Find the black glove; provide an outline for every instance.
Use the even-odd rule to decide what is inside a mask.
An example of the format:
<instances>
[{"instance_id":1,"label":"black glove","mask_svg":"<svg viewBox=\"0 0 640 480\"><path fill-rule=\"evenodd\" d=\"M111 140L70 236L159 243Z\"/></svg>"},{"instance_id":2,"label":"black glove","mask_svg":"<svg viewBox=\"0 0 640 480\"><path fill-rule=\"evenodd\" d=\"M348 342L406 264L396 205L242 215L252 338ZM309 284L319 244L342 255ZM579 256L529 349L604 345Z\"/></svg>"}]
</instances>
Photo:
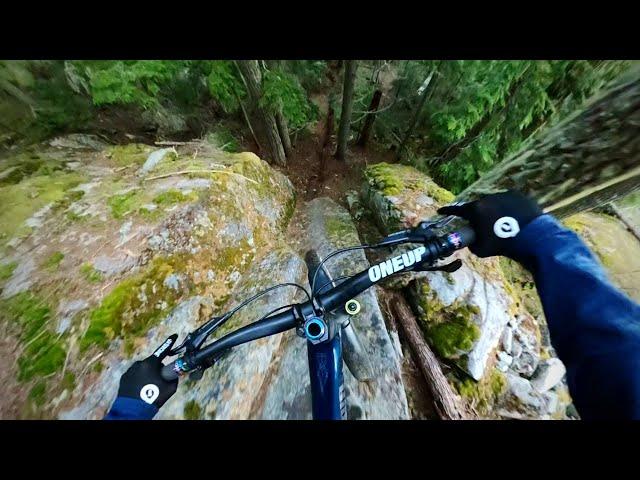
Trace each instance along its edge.
<instances>
[{"instance_id":1,"label":"black glove","mask_svg":"<svg viewBox=\"0 0 640 480\"><path fill-rule=\"evenodd\" d=\"M476 240L469 248L475 254L480 257L503 255L517 260L514 247L519 232L528 224L543 213L537 202L516 191L505 192L486 196L478 200L458 205L443 206L437 212L444 215L453 215L461 217L469 221L476 234Z\"/></svg>"},{"instance_id":2,"label":"black glove","mask_svg":"<svg viewBox=\"0 0 640 480\"><path fill-rule=\"evenodd\" d=\"M166 381L161 377L162 360L167 356L178 336L175 334L167 338L159 348L150 356L144 360L135 362L121 377L118 396L140 399L159 408L176 392L178 384L178 380Z\"/></svg>"}]
</instances>

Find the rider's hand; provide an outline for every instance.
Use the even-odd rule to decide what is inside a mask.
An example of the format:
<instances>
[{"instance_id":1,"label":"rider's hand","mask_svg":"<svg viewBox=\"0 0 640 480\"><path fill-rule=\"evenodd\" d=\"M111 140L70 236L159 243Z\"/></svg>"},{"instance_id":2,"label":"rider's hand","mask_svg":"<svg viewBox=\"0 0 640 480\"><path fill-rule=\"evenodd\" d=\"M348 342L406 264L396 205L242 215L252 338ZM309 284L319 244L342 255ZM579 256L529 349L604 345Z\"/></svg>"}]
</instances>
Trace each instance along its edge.
<instances>
[{"instance_id":1,"label":"rider's hand","mask_svg":"<svg viewBox=\"0 0 640 480\"><path fill-rule=\"evenodd\" d=\"M444 206L437 211L441 214L458 216L468 220L476 235L476 241L468 248L479 257L502 255L515 259L515 244L518 240L518 234L527 224L544 213L535 201L516 191L509 191L483 197L478 200L458 205Z\"/></svg>"},{"instance_id":2,"label":"rider's hand","mask_svg":"<svg viewBox=\"0 0 640 480\"><path fill-rule=\"evenodd\" d=\"M176 333L167 338L163 344L155 350L153 354L144 360L135 362L121 377L118 393L118 397L126 397L140 399L147 403L159 408L176 392L178 384L178 379L168 382L163 379L161 375L161 370L163 366L162 361L167 355L171 349L177 338Z\"/></svg>"}]
</instances>

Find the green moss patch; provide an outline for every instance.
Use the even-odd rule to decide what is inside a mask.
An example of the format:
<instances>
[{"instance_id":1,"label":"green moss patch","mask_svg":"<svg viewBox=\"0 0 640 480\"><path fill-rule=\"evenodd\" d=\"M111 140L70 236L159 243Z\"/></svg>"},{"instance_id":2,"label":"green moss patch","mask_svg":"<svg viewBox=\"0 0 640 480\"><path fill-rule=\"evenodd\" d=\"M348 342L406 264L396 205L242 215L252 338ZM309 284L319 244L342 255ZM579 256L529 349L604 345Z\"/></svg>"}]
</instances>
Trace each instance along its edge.
<instances>
[{"instance_id":1,"label":"green moss patch","mask_svg":"<svg viewBox=\"0 0 640 480\"><path fill-rule=\"evenodd\" d=\"M198 199L198 196L196 192L190 192L186 194L176 189L171 189L158 194L153 200L153 202L160 206L168 206L180 203L194 201Z\"/></svg>"},{"instance_id":2,"label":"green moss patch","mask_svg":"<svg viewBox=\"0 0 640 480\"><path fill-rule=\"evenodd\" d=\"M412 191L421 192L431 197L438 203L444 204L452 202L455 198L453 194L447 190L439 186L428 177L412 167L404 165L390 164L383 162L369 166L365 170L364 175L370 186L381 193L386 196L395 196L407 191Z\"/></svg>"},{"instance_id":3,"label":"green moss patch","mask_svg":"<svg viewBox=\"0 0 640 480\"><path fill-rule=\"evenodd\" d=\"M493 405L506 391L507 383L505 375L496 369L492 369L491 373L477 382L472 379L467 377L461 380L453 381L454 385L460 395L469 402L482 413L487 413Z\"/></svg>"},{"instance_id":4,"label":"green moss patch","mask_svg":"<svg viewBox=\"0 0 640 480\"><path fill-rule=\"evenodd\" d=\"M124 280L116 286L90 314L90 321L88 329L80 342L80 350L86 350L89 346L94 345L104 348L108 347L110 342L116 337L133 338L144 334L165 313L174 305L180 294L174 290L166 287L163 282L166 277L174 272L174 267L169 260L155 259L144 272Z\"/></svg>"},{"instance_id":5,"label":"green moss patch","mask_svg":"<svg viewBox=\"0 0 640 480\"><path fill-rule=\"evenodd\" d=\"M131 144L109 147L106 151L108 157L118 166L128 166L132 165L141 166L147 159L150 153L156 149L148 145L133 143Z\"/></svg>"},{"instance_id":6,"label":"green moss patch","mask_svg":"<svg viewBox=\"0 0 640 480\"><path fill-rule=\"evenodd\" d=\"M472 349L473 345L480 335L480 330L474 321L474 316L481 312L477 306L462 303L458 300L448 306L444 306L430 289L428 283L421 281L419 293L420 320L425 336L438 354L444 358L455 359Z\"/></svg>"},{"instance_id":7,"label":"green moss patch","mask_svg":"<svg viewBox=\"0 0 640 480\"><path fill-rule=\"evenodd\" d=\"M64 253L57 251L52 254L43 262L42 267L52 271L57 270L60 264L64 258Z\"/></svg>"},{"instance_id":8,"label":"green moss patch","mask_svg":"<svg viewBox=\"0 0 640 480\"><path fill-rule=\"evenodd\" d=\"M27 235L31 230L25 223L33 214L49 204L55 204L64 200L68 190L75 187L83 181L84 177L75 173L68 173L56 172L50 175L31 177L17 184L0 187L0 228L0 245L14 237Z\"/></svg>"},{"instance_id":9,"label":"green moss patch","mask_svg":"<svg viewBox=\"0 0 640 480\"><path fill-rule=\"evenodd\" d=\"M542 306L538 295L532 275L523 267L518 263L505 257L499 257L498 262L504 277L504 287L514 301L516 308L522 307L528 311L534 318L540 318L543 314Z\"/></svg>"},{"instance_id":10,"label":"green moss patch","mask_svg":"<svg viewBox=\"0 0 640 480\"><path fill-rule=\"evenodd\" d=\"M111 210L112 216L117 219L121 219L130 213L134 212L137 210L140 203L140 199L141 195L139 191L135 190L122 194L114 195L108 199L107 203Z\"/></svg>"},{"instance_id":11,"label":"green moss patch","mask_svg":"<svg viewBox=\"0 0 640 480\"><path fill-rule=\"evenodd\" d=\"M97 270L89 263L85 263L80 267L80 271L82 275L88 282L95 283L101 282L103 279L102 273Z\"/></svg>"},{"instance_id":12,"label":"green moss patch","mask_svg":"<svg viewBox=\"0 0 640 480\"><path fill-rule=\"evenodd\" d=\"M21 331L20 340L23 345L23 350L17 362L19 370L17 378L21 381L25 381L37 376L41 377L55 373L63 366L66 354L61 338L48 330L47 325L51 318L52 312L50 307L42 299L30 292L21 292L8 299L0 301L1 315L8 321L18 325Z\"/></svg>"},{"instance_id":13,"label":"green moss patch","mask_svg":"<svg viewBox=\"0 0 640 480\"><path fill-rule=\"evenodd\" d=\"M3 263L5 264L0 264L0 280L6 280L10 278L18 264L18 263L14 261L15 262Z\"/></svg>"},{"instance_id":14,"label":"green moss patch","mask_svg":"<svg viewBox=\"0 0 640 480\"><path fill-rule=\"evenodd\" d=\"M202 415L202 408L196 400L190 400L185 404L183 412L184 418L187 420L196 420L201 419Z\"/></svg>"}]
</instances>

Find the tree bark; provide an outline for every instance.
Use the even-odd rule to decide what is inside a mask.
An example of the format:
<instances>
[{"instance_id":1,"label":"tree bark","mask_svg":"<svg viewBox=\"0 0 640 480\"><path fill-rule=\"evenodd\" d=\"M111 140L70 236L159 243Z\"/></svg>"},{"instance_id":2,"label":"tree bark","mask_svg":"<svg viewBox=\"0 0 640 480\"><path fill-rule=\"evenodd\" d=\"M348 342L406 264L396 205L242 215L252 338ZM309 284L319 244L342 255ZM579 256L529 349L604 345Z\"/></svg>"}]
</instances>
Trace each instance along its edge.
<instances>
[{"instance_id":1,"label":"tree bark","mask_svg":"<svg viewBox=\"0 0 640 480\"><path fill-rule=\"evenodd\" d=\"M446 420L459 420L468 418L467 414L458 395L453 390L443 373L437 358L424 339L415 317L403 296L397 292L392 292L393 298L390 303L394 311L397 322L400 326L409 344L433 397L435 408L440 418Z\"/></svg>"},{"instance_id":2,"label":"tree bark","mask_svg":"<svg viewBox=\"0 0 640 480\"><path fill-rule=\"evenodd\" d=\"M414 130L418 122L419 117L422 110L426 102L428 95L429 86L435 72L433 70L427 78L424 83L427 84L425 88L422 93L420 101L415 110L411 123L407 129L398 149L397 157L400 158L402 152L407 142Z\"/></svg>"},{"instance_id":3,"label":"tree bark","mask_svg":"<svg viewBox=\"0 0 640 480\"><path fill-rule=\"evenodd\" d=\"M382 95L382 90L376 89L374 93L370 104L368 110L363 127L362 127L358 141L358 145L365 147L369 139L371 130L376 117L376 113L379 107L381 101Z\"/></svg>"},{"instance_id":4,"label":"tree bark","mask_svg":"<svg viewBox=\"0 0 640 480\"><path fill-rule=\"evenodd\" d=\"M263 151L263 147L262 147L256 134L250 121L249 117L243 104L235 88L234 87L233 92L235 97L238 104L239 105L246 123L254 140L255 141L259 151Z\"/></svg>"},{"instance_id":5,"label":"tree bark","mask_svg":"<svg viewBox=\"0 0 640 480\"><path fill-rule=\"evenodd\" d=\"M286 166L286 157L280 136L274 116L265 109L261 107L259 102L262 95L262 78L259 65L257 60L243 60L237 62L238 67L246 83L247 88L250 97L261 117L265 135L267 139L272 160L279 165Z\"/></svg>"},{"instance_id":6,"label":"tree bark","mask_svg":"<svg viewBox=\"0 0 640 480\"><path fill-rule=\"evenodd\" d=\"M336 156L339 160L344 160L350 131L350 127L352 112L354 87L357 64L357 60L346 60L345 65L343 87L342 109L338 134L338 142Z\"/></svg>"},{"instance_id":7,"label":"tree bark","mask_svg":"<svg viewBox=\"0 0 640 480\"><path fill-rule=\"evenodd\" d=\"M566 214L597 207L636 189L640 184L640 174L634 175L634 171L640 167L640 68L635 68L622 75L613 85L596 95L581 109L525 144L523 148L499 164L459 195L458 200L468 200L507 189L514 189L523 191L539 201L542 206Z\"/></svg>"},{"instance_id":8,"label":"tree bark","mask_svg":"<svg viewBox=\"0 0 640 480\"><path fill-rule=\"evenodd\" d=\"M282 105L281 102L275 115L277 127L286 156L288 159L291 158L293 151L287 122L282 112ZM267 63L270 69L278 69L280 65L280 60L268 60Z\"/></svg>"}]
</instances>

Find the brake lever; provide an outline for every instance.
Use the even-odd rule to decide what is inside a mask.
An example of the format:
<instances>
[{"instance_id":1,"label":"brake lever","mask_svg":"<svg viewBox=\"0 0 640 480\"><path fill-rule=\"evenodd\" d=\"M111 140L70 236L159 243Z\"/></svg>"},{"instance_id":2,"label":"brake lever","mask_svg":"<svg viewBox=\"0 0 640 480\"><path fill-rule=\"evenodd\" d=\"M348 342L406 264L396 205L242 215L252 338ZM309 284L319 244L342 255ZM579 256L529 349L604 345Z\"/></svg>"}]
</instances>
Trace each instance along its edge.
<instances>
[{"instance_id":1,"label":"brake lever","mask_svg":"<svg viewBox=\"0 0 640 480\"><path fill-rule=\"evenodd\" d=\"M223 323L228 319L227 314L220 317L213 317L199 328L189 333L183 342L177 347L170 350L169 355L174 356L181 352L183 350L186 352L192 352L198 350L212 333Z\"/></svg>"}]
</instances>

